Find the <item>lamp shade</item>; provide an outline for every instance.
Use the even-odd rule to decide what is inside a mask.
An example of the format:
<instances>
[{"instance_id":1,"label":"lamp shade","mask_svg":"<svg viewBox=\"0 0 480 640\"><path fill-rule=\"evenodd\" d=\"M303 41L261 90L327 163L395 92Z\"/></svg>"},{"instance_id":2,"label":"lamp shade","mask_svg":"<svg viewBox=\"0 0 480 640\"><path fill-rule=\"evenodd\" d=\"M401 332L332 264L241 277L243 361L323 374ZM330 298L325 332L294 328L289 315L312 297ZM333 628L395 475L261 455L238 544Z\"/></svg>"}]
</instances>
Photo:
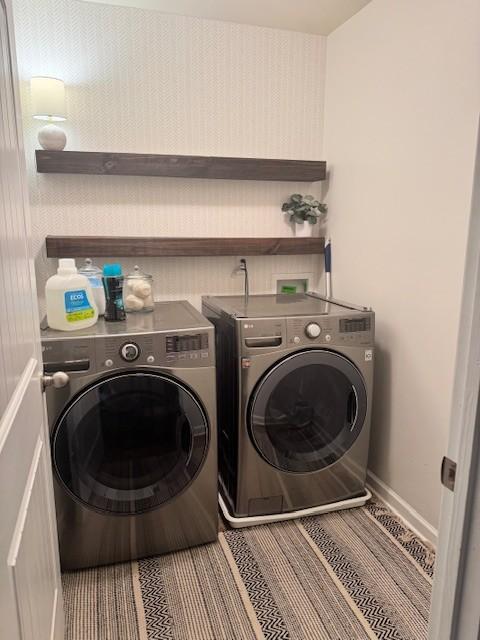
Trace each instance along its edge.
<instances>
[{"instance_id":1,"label":"lamp shade","mask_svg":"<svg viewBox=\"0 0 480 640\"><path fill-rule=\"evenodd\" d=\"M66 120L65 97L65 91L64 82L59 79L48 77L31 77L31 94L33 117L40 120L61 121Z\"/></svg>"}]
</instances>

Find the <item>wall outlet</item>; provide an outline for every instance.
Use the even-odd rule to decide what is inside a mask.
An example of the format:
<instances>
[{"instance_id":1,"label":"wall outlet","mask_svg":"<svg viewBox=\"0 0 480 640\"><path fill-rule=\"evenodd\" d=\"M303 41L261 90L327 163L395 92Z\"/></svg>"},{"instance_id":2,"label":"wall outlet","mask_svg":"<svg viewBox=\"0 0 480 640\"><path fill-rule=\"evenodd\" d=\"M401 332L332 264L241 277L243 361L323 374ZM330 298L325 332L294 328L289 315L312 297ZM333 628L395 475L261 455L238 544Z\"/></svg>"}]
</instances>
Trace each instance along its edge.
<instances>
[{"instance_id":1,"label":"wall outlet","mask_svg":"<svg viewBox=\"0 0 480 640\"><path fill-rule=\"evenodd\" d=\"M281 294L294 294L305 293L312 289L314 280L314 273L293 273L291 274L273 274L272 279L272 288L274 293Z\"/></svg>"}]
</instances>

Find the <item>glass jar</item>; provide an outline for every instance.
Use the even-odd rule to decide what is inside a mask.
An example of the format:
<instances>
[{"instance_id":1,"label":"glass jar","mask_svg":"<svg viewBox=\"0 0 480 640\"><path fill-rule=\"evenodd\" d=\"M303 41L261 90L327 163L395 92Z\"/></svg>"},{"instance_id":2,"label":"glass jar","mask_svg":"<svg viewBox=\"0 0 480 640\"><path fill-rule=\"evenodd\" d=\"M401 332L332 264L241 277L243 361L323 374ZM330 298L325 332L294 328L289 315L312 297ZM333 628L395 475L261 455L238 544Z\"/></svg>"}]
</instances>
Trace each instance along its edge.
<instances>
[{"instance_id":1,"label":"glass jar","mask_svg":"<svg viewBox=\"0 0 480 640\"><path fill-rule=\"evenodd\" d=\"M94 298L98 311L98 316L103 316L105 313L106 304L105 293L102 280L102 270L94 265L93 266L91 258L86 258L83 267L78 269L78 273L87 277L92 288Z\"/></svg>"},{"instance_id":2,"label":"glass jar","mask_svg":"<svg viewBox=\"0 0 480 640\"><path fill-rule=\"evenodd\" d=\"M139 267L135 266L133 271L125 277L124 288L124 295L123 295L125 310L128 312L150 312L154 310L153 289L153 277L141 271Z\"/></svg>"}]
</instances>

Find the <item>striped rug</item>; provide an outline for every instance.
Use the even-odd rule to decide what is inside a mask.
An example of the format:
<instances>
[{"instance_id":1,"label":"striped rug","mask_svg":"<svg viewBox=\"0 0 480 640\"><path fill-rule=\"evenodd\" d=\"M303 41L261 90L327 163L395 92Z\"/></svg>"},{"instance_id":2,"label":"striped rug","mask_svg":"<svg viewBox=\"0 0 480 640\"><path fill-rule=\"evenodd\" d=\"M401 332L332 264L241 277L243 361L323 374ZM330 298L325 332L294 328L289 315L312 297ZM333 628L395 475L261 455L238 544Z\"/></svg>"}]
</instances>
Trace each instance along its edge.
<instances>
[{"instance_id":1,"label":"striped rug","mask_svg":"<svg viewBox=\"0 0 480 640\"><path fill-rule=\"evenodd\" d=\"M434 558L433 552L380 503L372 502L365 507L298 520L238 530L221 531L217 543L130 563L63 574L67 640L311 640L342 640L371 639L426 640Z\"/></svg>"}]
</instances>

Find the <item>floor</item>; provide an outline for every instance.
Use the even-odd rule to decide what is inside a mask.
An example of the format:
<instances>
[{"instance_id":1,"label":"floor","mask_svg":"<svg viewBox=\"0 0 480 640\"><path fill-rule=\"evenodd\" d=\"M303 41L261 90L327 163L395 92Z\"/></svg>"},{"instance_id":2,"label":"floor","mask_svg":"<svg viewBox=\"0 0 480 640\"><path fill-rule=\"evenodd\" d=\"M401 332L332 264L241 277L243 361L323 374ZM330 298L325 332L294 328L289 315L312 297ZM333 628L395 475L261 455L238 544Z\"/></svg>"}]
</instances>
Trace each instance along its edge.
<instances>
[{"instance_id":1,"label":"floor","mask_svg":"<svg viewBox=\"0 0 480 640\"><path fill-rule=\"evenodd\" d=\"M136 562L64 574L67 640L145 640L162 639L185 640L288 640L339 640L374 639L421 640L427 637L428 618L434 559L433 551L404 526L400 520L380 503L372 502L362 508L247 529L222 531L217 543Z\"/></svg>"}]
</instances>

